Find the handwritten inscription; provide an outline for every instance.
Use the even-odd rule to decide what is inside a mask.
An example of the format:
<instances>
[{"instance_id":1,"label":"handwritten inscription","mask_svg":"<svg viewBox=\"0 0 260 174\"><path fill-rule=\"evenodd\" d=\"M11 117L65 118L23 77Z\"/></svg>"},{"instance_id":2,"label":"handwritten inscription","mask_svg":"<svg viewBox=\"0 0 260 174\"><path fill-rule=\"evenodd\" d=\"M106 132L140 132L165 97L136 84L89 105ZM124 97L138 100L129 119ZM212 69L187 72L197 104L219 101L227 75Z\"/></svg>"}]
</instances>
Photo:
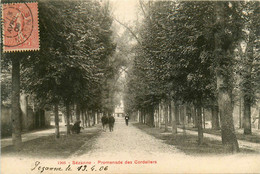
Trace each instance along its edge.
<instances>
[{"instance_id":1,"label":"handwritten inscription","mask_svg":"<svg viewBox=\"0 0 260 174\"><path fill-rule=\"evenodd\" d=\"M82 165L78 167L77 170L80 171L98 171L96 170L101 171L107 171L108 170L108 166L104 166L98 167L95 165L94 165L89 168L88 167L87 165L82 166Z\"/></svg>"},{"instance_id":2,"label":"handwritten inscription","mask_svg":"<svg viewBox=\"0 0 260 174\"><path fill-rule=\"evenodd\" d=\"M70 164L65 167L61 167L45 166L40 163L42 162L36 161L31 169L31 171L37 171L41 173L52 171L53 172L58 172L79 171L93 171L91 172L98 171L106 171L108 170L108 166L101 166L91 165L93 166L85 165L79 165L73 166L75 165L70 165ZM62 161L64 162L58 162L58 164L65 164L68 162L64 161L66 162Z\"/></svg>"},{"instance_id":3,"label":"handwritten inscription","mask_svg":"<svg viewBox=\"0 0 260 174\"><path fill-rule=\"evenodd\" d=\"M62 171L64 170L60 167L48 167L40 165L41 164L38 160L37 162L36 160L35 165L31 170L34 171L32 170L37 170L41 172L42 173L46 171Z\"/></svg>"},{"instance_id":4,"label":"handwritten inscription","mask_svg":"<svg viewBox=\"0 0 260 174\"><path fill-rule=\"evenodd\" d=\"M134 161L129 160L121 161L122 160L114 161L96 160L98 161L92 162L94 161L57 161L56 165L59 165L57 166L48 166L43 164L39 161L36 161L31 169L31 171L36 171L40 173L46 173L61 172L61 173L74 171L72 172L92 172L90 173L97 172L101 172L103 173L109 170L109 168L113 166L114 165L146 165L157 164L157 161L147 160L132 160Z\"/></svg>"}]
</instances>

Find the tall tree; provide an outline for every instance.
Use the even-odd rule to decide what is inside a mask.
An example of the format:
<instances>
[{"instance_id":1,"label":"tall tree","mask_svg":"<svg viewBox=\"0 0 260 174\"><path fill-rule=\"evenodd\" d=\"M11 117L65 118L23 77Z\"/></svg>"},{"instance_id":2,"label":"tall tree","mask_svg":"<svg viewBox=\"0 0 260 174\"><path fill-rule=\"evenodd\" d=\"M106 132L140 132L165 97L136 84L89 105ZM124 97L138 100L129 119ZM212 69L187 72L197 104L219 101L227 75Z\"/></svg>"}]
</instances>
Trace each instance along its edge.
<instances>
[{"instance_id":1,"label":"tall tree","mask_svg":"<svg viewBox=\"0 0 260 174\"><path fill-rule=\"evenodd\" d=\"M29 55L26 53L6 53L8 54L7 59L8 57L10 62L11 60L12 70L12 91L11 104L11 108L12 112L11 112L12 132L12 142L14 146L17 150L21 149L22 138L21 133L21 127L22 129L21 123L20 102L20 63L21 59ZM25 0L21 0L15 1L11 0L9 1L3 0L2 3L21 2L19 3L25 2Z\"/></svg>"},{"instance_id":2,"label":"tall tree","mask_svg":"<svg viewBox=\"0 0 260 174\"><path fill-rule=\"evenodd\" d=\"M256 103L257 96L257 92L259 92L259 82L260 84L259 77L259 46L260 46L259 41L259 29L260 25L259 14L260 10L259 5L260 2L244 2L240 4L242 9L241 12L241 16L243 24L243 39L242 43L245 48L245 50L240 49L240 58L238 61L238 74L240 74L241 79L240 86L242 91L244 115L243 114L244 122L244 134L252 134L251 125L251 109L252 105Z\"/></svg>"},{"instance_id":3,"label":"tall tree","mask_svg":"<svg viewBox=\"0 0 260 174\"><path fill-rule=\"evenodd\" d=\"M28 91L34 93L40 102L44 104L51 104L55 105L63 103L66 109L67 121L69 121L70 115L70 105L77 103L79 106L87 108L86 105L96 109L101 108L100 103L102 83L107 76L104 76L109 67L107 63L109 58L114 51L115 45L112 39L112 33L110 28L112 23L110 15L99 2L89 2L39 2L39 12L43 14L39 21L40 25L42 42L40 52L34 54L26 59L23 63L24 87ZM73 9L71 11L67 9Z\"/></svg>"},{"instance_id":4,"label":"tall tree","mask_svg":"<svg viewBox=\"0 0 260 174\"><path fill-rule=\"evenodd\" d=\"M232 100L232 63L233 65L232 58L232 47L235 41L236 41L234 37L238 33L232 33L235 31L231 31L231 37L228 32L230 25L227 24L227 19L233 18L234 25L237 25L235 17L235 14L228 14L229 10L236 10L232 4L225 2L215 2L215 11L216 19L215 28L216 30L214 35L215 39L215 48L214 52L217 63L216 72L217 80L218 102L221 120L221 128L222 142L225 147L230 151L234 152L238 152L239 148L234 128L233 118L232 111L233 113Z\"/></svg>"}]
</instances>

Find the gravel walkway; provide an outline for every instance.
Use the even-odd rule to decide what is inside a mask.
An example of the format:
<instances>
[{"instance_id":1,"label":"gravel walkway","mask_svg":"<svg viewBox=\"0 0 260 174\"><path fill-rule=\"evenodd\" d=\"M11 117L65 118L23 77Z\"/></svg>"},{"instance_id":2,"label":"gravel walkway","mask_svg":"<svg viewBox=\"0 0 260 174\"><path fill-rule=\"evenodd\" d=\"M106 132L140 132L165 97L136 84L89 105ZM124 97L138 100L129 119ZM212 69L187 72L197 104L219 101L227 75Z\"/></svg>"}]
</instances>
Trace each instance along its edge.
<instances>
[{"instance_id":1,"label":"gravel walkway","mask_svg":"<svg viewBox=\"0 0 260 174\"><path fill-rule=\"evenodd\" d=\"M139 129L138 129L130 124L126 126L124 119L120 117L116 117L115 127L113 132L109 132L109 130L102 132L101 136L97 138L94 146L91 151L85 154L84 151L84 146L75 153L70 157L76 157L85 158L87 157L103 159L110 159L112 158L117 159L121 158L128 159L152 158L161 157L166 155L173 157L179 155L185 155L173 146L165 144L162 140L159 140L152 136L147 134Z\"/></svg>"},{"instance_id":2,"label":"gravel walkway","mask_svg":"<svg viewBox=\"0 0 260 174\"><path fill-rule=\"evenodd\" d=\"M31 132L22 134L22 142L24 142L36 139L40 137L48 136L56 134L55 133L55 128L51 128L49 129L37 131L36 129L34 132ZM1 148L8 147L6 146L11 146L12 144L12 137L7 137L9 138L5 138L1 139ZM61 125L60 126L60 133L65 133L66 129L66 127Z\"/></svg>"},{"instance_id":3,"label":"gravel walkway","mask_svg":"<svg viewBox=\"0 0 260 174\"><path fill-rule=\"evenodd\" d=\"M259 156L245 156L240 154L234 155L231 154L222 156L209 156L193 157L185 154L171 145L165 144L163 141L156 138L131 125L126 126L123 118L118 118L117 116L114 131L112 132L107 131L101 133L101 135L94 140L95 142L91 150L87 152L86 147L88 146L83 146L75 153L70 156L69 160L82 161L92 161L92 165L100 166L101 165L108 166L109 170L105 173L224 173L248 173L258 171L259 165L255 163L259 160ZM112 162L122 162L120 165ZM233 160L233 164L229 162ZM128 164L129 161L133 163Z\"/></svg>"},{"instance_id":4,"label":"gravel walkway","mask_svg":"<svg viewBox=\"0 0 260 174\"><path fill-rule=\"evenodd\" d=\"M75 153L66 159L27 159L19 157L10 157L1 158L1 173L6 173L11 174L22 173L40 173L39 170L31 171L32 168L36 161L40 161L42 166L61 167L65 173L72 174L85 173L255 173L259 172L259 167L260 155L231 154L218 156L192 156L186 155L171 145L165 144L163 141L156 138L131 125L126 126L123 118L118 118L117 116L114 131L112 132L107 131L98 136L93 138L94 143L90 143L94 146L90 146L86 143ZM87 164L87 171L78 171L77 168L83 164ZM58 165L58 161L65 161L67 165ZM70 172L65 170L69 163L72 169ZM103 168L107 166L107 170L105 172ZM44 173L53 173L51 172L45 171ZM15 168L13 165L15 160ZM95 168L93 171L90 169Z\"/></svg>"}]
</instances>

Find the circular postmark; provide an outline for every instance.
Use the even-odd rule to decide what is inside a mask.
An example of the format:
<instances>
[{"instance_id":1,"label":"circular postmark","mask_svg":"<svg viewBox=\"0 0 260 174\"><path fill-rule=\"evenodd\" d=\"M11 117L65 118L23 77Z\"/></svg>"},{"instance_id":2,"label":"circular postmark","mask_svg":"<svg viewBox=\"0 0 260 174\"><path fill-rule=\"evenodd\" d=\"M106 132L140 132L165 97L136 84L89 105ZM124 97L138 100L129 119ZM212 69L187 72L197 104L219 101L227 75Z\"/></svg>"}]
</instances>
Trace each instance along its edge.
<instances>
[{"instance_id":1,"label":"circular postmark","mask_svg":"<svg viewBox=\"0 0 260 174\"><path fill-rule=\"evenodd\" d=\"M3 9L3 35L5 42L4 41L4 46L9 47L14 47L22 44L27 41L30 36L31 36L33 29L33 16L31 10L26 3L19 3L17 4L4 4Z\"/></svg>"}]
</instances>

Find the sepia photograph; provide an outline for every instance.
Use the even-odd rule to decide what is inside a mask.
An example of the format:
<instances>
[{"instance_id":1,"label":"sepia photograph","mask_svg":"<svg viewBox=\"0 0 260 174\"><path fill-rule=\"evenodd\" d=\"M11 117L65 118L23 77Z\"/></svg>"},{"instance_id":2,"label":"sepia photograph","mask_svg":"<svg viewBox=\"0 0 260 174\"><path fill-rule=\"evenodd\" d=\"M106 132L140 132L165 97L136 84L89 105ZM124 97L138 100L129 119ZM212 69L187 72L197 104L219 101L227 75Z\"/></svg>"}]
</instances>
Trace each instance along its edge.
<instances>
[{"instance_id":1,"label":"sepia photograph","mask_svg":"<svg viewBox=\"0 0 260 174\"><path fill-rule=\"evenodd\" d=\"M1 133L0 174L44 174L115 173L125 174L132 173L176 173L180 174L207 173L260 173L260 1L248 0L241 1L193 0L28 0L1 0L1 38L0 42L1 82Z\"/></svg>"}]
</instances>

